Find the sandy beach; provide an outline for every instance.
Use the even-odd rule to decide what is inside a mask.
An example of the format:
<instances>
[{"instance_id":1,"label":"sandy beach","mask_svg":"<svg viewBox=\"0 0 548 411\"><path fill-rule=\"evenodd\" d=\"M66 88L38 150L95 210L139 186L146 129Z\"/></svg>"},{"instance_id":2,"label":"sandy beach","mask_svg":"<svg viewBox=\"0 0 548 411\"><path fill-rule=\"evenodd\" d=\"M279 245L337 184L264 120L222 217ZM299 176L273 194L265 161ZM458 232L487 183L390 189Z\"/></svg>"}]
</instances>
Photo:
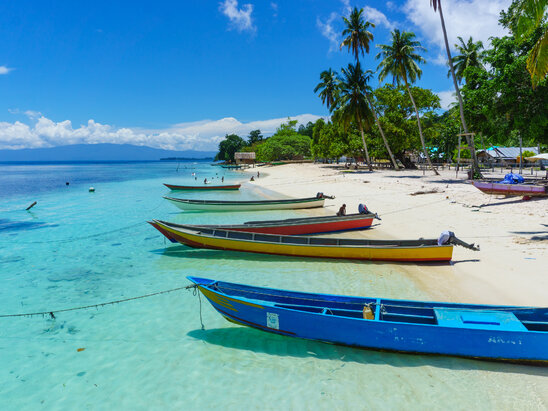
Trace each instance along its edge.
<instances>
[{"instance_id":1,"label":"sandy beach","mask_svg":"<svg viewBox=\"0 0 548 411\"><path fill-rule=\"evenodd\" d=\"M477 252L455 246L452 264L385 264L387 269L404 271L417 287L431 296L431 300L491 304L548 306L548 251L548 199L533 199L525 202L519 197L488 196L466 181L464 171L455 179L455 170L440 170L440 176L418 170L395 171L391 170L369 172L365 171L343 172L345 165L305 164L288 164L247 170L248 174L261 171L261 176L250 183L292 197L312 196L319 192L337 197L327 201L326 208L306 213L334 214L344 202L348 213L357 212L359 203L364 203L382 218L373 229L335 235L341 237L387 238L396 239L437 238L442 231L449 230L465 242L480 244L481 250ZM502 176L498 170L487 176ZM425 191L433 193L412 194Z\"/></svg>"}]
</instances>

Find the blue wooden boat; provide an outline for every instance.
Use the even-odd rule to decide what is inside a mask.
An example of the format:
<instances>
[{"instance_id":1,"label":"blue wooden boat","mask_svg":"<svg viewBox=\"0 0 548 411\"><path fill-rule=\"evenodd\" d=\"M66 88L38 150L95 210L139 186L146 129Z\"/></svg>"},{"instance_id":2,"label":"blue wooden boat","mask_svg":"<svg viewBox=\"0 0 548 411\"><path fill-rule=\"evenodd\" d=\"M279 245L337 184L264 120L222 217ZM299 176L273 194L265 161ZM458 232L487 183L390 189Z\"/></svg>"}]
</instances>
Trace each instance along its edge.
<instances>
[{"instance_id":1,"label":"blue wooden boat","mask_svg":"<svg viewBox=\"0 0 548 411\"><path fill-rule=\"evenodd\" d=\"M256 287L188 276L218 312L231 322L283 335L365 348L413 353L446 355L518 362L548 364L548 308L480 305L399 300L306 293Z\"/></svg>"}]
</instances>

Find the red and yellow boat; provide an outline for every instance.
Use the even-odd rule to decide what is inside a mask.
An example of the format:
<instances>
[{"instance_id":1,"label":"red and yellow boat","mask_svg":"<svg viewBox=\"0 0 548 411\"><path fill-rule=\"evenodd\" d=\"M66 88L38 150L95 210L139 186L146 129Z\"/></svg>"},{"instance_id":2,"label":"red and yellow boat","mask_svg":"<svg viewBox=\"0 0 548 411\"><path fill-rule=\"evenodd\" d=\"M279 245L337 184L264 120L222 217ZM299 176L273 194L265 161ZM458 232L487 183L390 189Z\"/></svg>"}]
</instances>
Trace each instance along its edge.
<instances>
[{"instance_id":1,"label":"red and yellow boat","mask_svg":"<svg viewBox=\"0 0 548 411\"><path fill-rule=\"evenodd\" d=\"M257 221L253 221L235 225L184 225L158 220L158 222L170 227L177 228L191 227L197 229L216 229L257 233L287 235L300 235L339 232L366 229L370 228L374 219L379 218L376 214L369 213L365 214L353 214L342 216L328 216L297 218L279 220ZM152 222L151 224L159 229L156 223Z\"/></svg>"},{"instance_id":2,"label":"red and yellow boat","mask_svg":"<svg viewBox=\"0 0 548 411\"><path fill-rule=\"evenodd\" d=\"M292 256L345 259L420 262L433 261L450 261L452 257L453 244L466 244L453 237L446 244L438 245L438 239L400 240L375 240L340 238L333 238L310 236L292 236L265 234L187 226L183 225L173 226L154 219L151 224L169 239L191 247ZM468 247L475 249L473 245Z\"/></svg>"}]
</instances>

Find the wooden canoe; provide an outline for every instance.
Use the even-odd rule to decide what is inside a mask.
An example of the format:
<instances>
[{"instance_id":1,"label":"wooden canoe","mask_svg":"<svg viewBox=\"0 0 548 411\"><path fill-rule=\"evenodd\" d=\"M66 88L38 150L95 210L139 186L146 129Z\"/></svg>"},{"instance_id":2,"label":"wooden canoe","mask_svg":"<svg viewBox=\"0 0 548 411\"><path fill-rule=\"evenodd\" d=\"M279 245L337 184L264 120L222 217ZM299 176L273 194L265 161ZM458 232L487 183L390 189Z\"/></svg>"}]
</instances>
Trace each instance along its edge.
<instances>
[{"instance_id":1,"label":"wooden canoe","mask_svg":"<svg viewBox=\"0 0 548 411\"><path fill-rule=\"evenodd\" d=\"M201 228L197 229L189 226L180 225L176 227L166 224L154 219L151 224L170 239L191 247L291 256L322 258L417 262L436 261L450 261L452 257L453 244L437 245L437 239L403 240L375 240L305 236L290 236L241 232L236 231Z\"/></svg>"},{"instance_id":2,"label":"wooden canoe","mask_svg":"<svg viewBox=\"0 0 548 411\"><path fill-rule=\"evenodd\" d=\"M298 218L279 220L259 221L247 222L243 224L233 225L184 225L157 220L158 222L170 227L177 228L191 227L198 230L203 229L213 230L218 229L245 232L249 232L269 234L292 235L314 234L358 230L370 228L373 220L377 216L374 214L353 214L340 217L332 216ZM157 229L157 226L152 223Z\"/></svg>"},{"instance_id":3,"label":"wooden canoe","mask_svg":"<svg viewBox=\"0 0 548 411\"><path fill-rule=\"evenodd\" d=\"M188 277L221 315L231 322L265 331L288 336L371 349L413 353L446 355L518 362L548 364L548 308L480 305L400 300L305 293L249 286L194 277Z\"/></svg>"},{"instance_id":4,"label":"wooden canoe","mask_svg":"<svg viewBox=\"0 0 548 411\"><path fill-rule=\"evenodd\" d=\"M189 186L175 185L163 183L166 187L173 191L186 190L239 190L242 184L230 185L213 185L193 186Z\"/></svg>"},{"instance_id":5,"label":"wooden canoe","mask_svg":"<svg viewBox=\"0 0 548 411\"><path fill-rule=\"evenodd\" d=\"M473 185L481 191L487 194L494 195L519 196L527 196L531 197L536 196L548 196L548 182L543 184L539 182L539 183L508 184L492 181L479 180L473 181Z\"/></svg>"},{"instance_id":6,"label":"wooden canoe","mask_svg":"<svg viewBox=\"0 0 548 411\"><path fill-rule=\"evenodd\" d=\"M238 201L205 200L183 199L169 197L163 197L182 210L228 211L272 210L279 209L299 209L323 207L325 201L324 197L318 197L294 199L272 200Z\"/></svg>"}]
</instances>

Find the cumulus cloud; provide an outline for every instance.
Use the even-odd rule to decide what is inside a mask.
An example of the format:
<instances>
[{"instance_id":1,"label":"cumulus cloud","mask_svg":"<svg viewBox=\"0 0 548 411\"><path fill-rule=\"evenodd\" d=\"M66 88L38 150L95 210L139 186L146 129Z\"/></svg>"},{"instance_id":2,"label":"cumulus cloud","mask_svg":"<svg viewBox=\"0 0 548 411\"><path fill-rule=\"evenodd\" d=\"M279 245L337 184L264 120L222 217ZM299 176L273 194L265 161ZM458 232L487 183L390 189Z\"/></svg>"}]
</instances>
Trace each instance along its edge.
<instances>
[{"instance_id":1,"label":"cumulus cloud","mask_svg":"<svg viewBox=\"0 0 548 411\"><path fill-rule=\"evenodd\" d=\"M453 105L458 103L457 100L454 89L453 90L441 91L436 93L440 99L440 103L441 107L443 110L447 110L453 106Z\"/></svg>"},{"instance_id":2,"label":"cumulus cloud","mask_svg":"<svg viewBox=\"0 0 548 411\"><path fill-rule=\"evenodd\" d=\"M339 50L339 48L341 41L339 30L334 28L334 21L339 16L335 13L331 13L328 19L324 22L318 17L316 21L317 25L320 30L321 34L328 40L330 45L329 52L333 52Z\"/></svg>"},{"instance_id":3,"label":"cumulus cloud","mask_svg":"<svg viewBox=\"0 0 548 411\"><path fill-rule=\"evenodd\" d=\"M377 26L383 26L391 31L395 27L394 23L390 22L384 13L374 8L367 6L363 6L364 12L365 20L373 23Z\"/></svg>"},{"instance_id":4,"label":"cumulus cloud","mask_svg":"<svg viewBox=\"0 0 548 411\"><path fill-rule=\"evenodd\" d=\"M13 68L9 68L6 66L0 66L0 75L4 75L9 73L10 71L14 70Z\"/></svg>"},{"instance_id":5,"label":"cumulus cloud","mask_svg":"<svg viewBox=\"0 0 548 411\"><path fill-rule=\"evenodd\" d=\"M511 0L455 0L443 2L443 12L450 46L453 47L457 40L457 36L462 36L466 41L470 36L476 41L481 40L486 47L489 43L489 37L507 35L508 31L498 24L500 11L509 7ZM430 2L423 0L408 0L402 9L408 18L419 30L423 38L441 49L445 47L439 14L430 7Z\"/></svg>"},{"instance_id":6,"label":"cumulus cloud","mask_svg":"<svg viewBox=\"0 0 548 411\"><path fill-rule=\"evenodd\" d=\"M119 144L128 144L173 150L216 150L219 142L224 139L225 134L235 133L243 137L249 134L251 130L260 129L264 135L271 135L282 123L287 122L288 118L281 118L262 120L243 123L234 118L230 117L217 120L207 120L195 122L180 123L164 129L118 128L108 125L98 123L91 119L86 125L74 128L70 120L55 122L41 115L29 125L19 121L13 123L5 122L0 122L0 149L44 148L63 145L108 143ZM302 114L291 118L301 124L305 124L309 121L315 122L320 116L309 114Z\"/></svg>"},{"instance_id":7,"label":"cumulus cloud","mask_svg":"<svg viewBox=\"0 0 548 411\"><path fill-rule=\"evenodd\" d=\"M238 0L226 0L219 4L219 10L229 19L231 26L235 28L237 31L242 32L247 31L252 33L256 33L256 27L253 23L252 15L253 9L253 4L243 4L242 8L238 8Z\"/></svg>"}]
</instances>

